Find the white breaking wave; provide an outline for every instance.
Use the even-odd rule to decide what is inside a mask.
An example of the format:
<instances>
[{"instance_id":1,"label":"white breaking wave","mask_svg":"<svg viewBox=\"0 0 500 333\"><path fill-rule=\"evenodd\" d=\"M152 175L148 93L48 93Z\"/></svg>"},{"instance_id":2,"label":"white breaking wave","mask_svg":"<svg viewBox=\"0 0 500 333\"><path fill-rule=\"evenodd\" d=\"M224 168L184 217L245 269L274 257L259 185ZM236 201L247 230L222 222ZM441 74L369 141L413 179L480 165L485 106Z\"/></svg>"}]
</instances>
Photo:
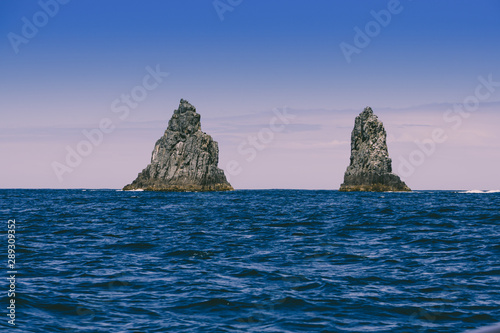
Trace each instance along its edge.
<instances>
[{"instance_id":1,"label":"white breaking wave","mask_svg":"<svg viewBox=\"0 0 500 333\"><path fill-rule=\"evenodd\" d=\"M483 194L496 193L500 193L500 190L468 190L470 191L461 192L459 193L474 194Z\"/></svg>"}]
</instances>

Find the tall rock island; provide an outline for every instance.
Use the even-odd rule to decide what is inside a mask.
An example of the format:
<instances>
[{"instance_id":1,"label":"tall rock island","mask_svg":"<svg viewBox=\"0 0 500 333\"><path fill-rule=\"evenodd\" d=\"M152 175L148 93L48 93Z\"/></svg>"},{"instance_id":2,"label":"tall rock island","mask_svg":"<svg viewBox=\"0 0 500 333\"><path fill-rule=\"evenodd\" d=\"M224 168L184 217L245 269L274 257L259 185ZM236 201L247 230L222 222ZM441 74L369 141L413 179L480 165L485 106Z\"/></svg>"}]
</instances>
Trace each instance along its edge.
<instances>
[{"instance_id":1,"label":"tall rock island","mask_svg":"<svg viewBox=\"0 0 500 333\"><path fill-rule=\"evenodd\" d=\"M178 109L174 113L163 136L156 142L151 158L151 162L138 176L131 184L125 186L123 190L131 190L142 189L148 191L221 191L233 190L222 170L218 168L218 145L211 136L201 131L200 114L196 113L196 108L185 100L181 99Z\"/></svg>"},{"instance_id":2,"label":"tall rock island","mask_svg":"<svg viewBox=\"0 0 500 333\"><path fill-rule=\"evenodd\" d=\"M396 174L392 173L392 161L389 157L386 141L386 133L383 124L373 112L370 107L366 107L362 113L356 117L354 128L351 135L351 151L350 164L347 169L344 176L344 183L340 186L340 191L375 191L379 192L388 191L412 191Z\"/></svg>"}]
</instances>

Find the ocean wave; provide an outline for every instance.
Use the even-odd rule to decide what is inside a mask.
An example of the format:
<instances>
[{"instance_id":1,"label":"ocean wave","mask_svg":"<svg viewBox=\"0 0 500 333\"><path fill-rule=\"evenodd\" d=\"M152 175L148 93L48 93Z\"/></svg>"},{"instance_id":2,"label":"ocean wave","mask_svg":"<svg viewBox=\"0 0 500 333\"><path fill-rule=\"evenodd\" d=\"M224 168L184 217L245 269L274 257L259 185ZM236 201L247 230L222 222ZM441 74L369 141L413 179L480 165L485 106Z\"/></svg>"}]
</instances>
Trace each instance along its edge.
<instances>
[{"instance_id":1,"label":"ocean wave","mask_svg":"<svg viewBox=\"0 0 500 333\"><path fill-rule=\"evenodd\" d=\"M470 190L461 192L458 193L471 194L487 194L496 193L500 193L500 190Z\"/></svg>"}]
</instances>

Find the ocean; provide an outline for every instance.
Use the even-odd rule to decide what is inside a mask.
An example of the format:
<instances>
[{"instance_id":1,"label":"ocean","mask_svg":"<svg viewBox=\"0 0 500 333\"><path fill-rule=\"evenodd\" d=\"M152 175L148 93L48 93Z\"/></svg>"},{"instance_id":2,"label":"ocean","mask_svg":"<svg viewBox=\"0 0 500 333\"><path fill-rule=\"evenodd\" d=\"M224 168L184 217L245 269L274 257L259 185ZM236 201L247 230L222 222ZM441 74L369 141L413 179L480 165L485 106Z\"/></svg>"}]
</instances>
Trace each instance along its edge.
<instances>
[{"instance_id":1,"label":"ocean","mask_svg":"<svg viewBox=\"0 0 500 333\"><path fill-rule=\"evenodd\" d=\"M336 191L278 190L239 190L232 192L194 193L128 192L112 190L0 190L0 206L3 261L0 330L26 332L462 332L500 321L500 193L479 191L417 191L409 193L343 193ZM14 298L15 322L11 321L9 306ZM15 255L15 265L7 268L8 254ZM15 296L7 294L12 286L11 275L15 276ZM8 244L15 243L15 252L8 253ZM15 229L15 242L9 234L9 228Z\"/></svg>"}]
</instances>

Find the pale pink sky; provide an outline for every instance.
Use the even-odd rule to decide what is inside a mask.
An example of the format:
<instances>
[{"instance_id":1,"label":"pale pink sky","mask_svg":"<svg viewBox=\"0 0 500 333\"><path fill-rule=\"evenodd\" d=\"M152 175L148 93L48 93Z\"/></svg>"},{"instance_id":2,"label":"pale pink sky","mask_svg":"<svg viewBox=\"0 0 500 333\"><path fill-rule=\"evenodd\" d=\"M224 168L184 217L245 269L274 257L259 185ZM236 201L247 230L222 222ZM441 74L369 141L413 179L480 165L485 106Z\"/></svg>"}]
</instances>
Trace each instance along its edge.
<instances>
[{"instance_id":1,"label":"pale pink sky","mask_svg":"<svg viewBox=\"0 0 500 333\"><path fill-rule=\"evenodd\" d=\"M283 123L278 117L273 128L268 124L276 115L272 108L235 116L220 117L212 110L192 101L202 116L202 129L219 142L220 156L219 166L224 169L232 185L237 189L291 188L298 189L337 189L342 181L344 172L349 162L350 148L350 134L355 118L364 108L345 110L326 109L302 110L286 107L287 113L293 115ZM132 117L123 122L114 117L115 131L103 135L102 143L94 148L71 173L63 173L61 183L50 165L55 161L65 164L68 146L75 150L82 140L87 140L82 131L92 131L102 118L96 117L94 123L84 123L67 126L30 125L2 131L2 144L0 152L6 162L1 164L2 188L120 188L131 181L148 163L156 140L162 135L178 101L170 98L160 113L143 110L140 117ZM373 106L375 112L383 122L388 133L389 152L393 162L393 170L403 178L412 189L500 189L498 167L500 163L498 126L500 122L499 103L486 102L460 124L444 121L443 116L451 105L428 105L396 110ZM445 142L437 142L434 150L428 145L421 149L416 143L432 138L432 131L442 128L447 138ZM411 172L401 166L403 159L409 162ZM257 144L252 144L251 136L257 138ZM277 109L284 113L281 105ZM228 168L230 161L234 166Z\"/></svg>"}]
</instances>

